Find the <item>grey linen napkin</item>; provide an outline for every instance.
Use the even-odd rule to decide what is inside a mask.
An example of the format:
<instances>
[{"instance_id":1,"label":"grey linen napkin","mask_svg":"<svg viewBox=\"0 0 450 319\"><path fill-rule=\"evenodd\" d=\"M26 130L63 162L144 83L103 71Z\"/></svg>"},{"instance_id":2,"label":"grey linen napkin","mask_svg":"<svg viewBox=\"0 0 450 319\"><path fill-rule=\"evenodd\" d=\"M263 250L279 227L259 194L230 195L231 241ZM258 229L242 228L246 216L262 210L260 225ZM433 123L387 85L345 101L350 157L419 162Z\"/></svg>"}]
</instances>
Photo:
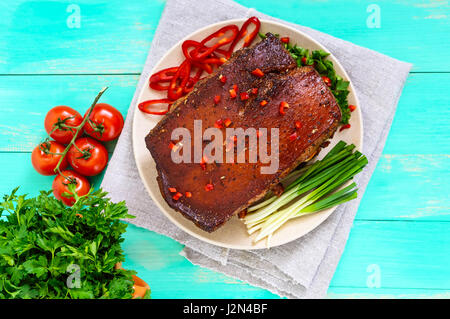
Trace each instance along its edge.
<instances>
[{"instance_id":1,"label":"grey linen napkin","mask_svg":"<svg viewBox=\"0 0 450 319\"><path fill-rule=\"evenodd\" d=\"M123 132L117 144L102 183L102 187L109 192L113 201L126 201L130 211L136 218L128 221L136 225L170 237L185 245L182 254L195 264L215 270L257 286L267 289L276 294L291 298L320 298L324 297L343 250L361 198L382 152L404 83L408 75L411 65L308 28L290 23L283 22L306 33L321 43L339 59L347 71L359 97L364 123L364 153L370 161L365 170L355 178L359 188L359 198L338 207L330 217L312 232L293 242L270 249L250 251L225 249L201 241L189 235L170 222L151 200L138 174L133 154L131 139L132 120L138 95L154 65L171 46L190 33L204 26L220 21L236 18L242 18L255 15L263 19L277 20L244 7L230 0L209 1L205 0L168 0L163 13L133 99L131 103Z\"/></svg>"}]
</instances>

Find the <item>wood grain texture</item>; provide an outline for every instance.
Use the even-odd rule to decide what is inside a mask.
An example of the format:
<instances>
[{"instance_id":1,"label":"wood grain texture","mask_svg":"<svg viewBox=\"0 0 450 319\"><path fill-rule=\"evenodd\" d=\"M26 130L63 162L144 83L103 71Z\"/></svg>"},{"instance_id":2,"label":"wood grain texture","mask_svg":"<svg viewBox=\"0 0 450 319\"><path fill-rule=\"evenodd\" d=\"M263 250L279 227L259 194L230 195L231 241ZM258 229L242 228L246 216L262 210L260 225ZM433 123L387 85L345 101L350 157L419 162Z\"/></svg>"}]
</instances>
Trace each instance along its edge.
<instances>
[{"instance_id":1,"label":"wood grain texture","mask_svg":"<svg viewBox=\"0 0 450 319\"><path fill-rule=\"evenodd\" d=\"M114 0L38 1L11 0L0 2L0 51L3 55L0 59L0 74L57 73L62 74L73 73L140 73L164 5L163 0L129 1ZM450 28L448 21L450 9L447 1L398 1L382 0L376 2L380 9L381 23L379 28L368 28L366 22L370 14L366 9L374 2L368 1L345 0L328 2L303 0L277 2L256 0L239 0L238 2L246 6L255 8L265 13L313 28L414 64L413 71L450 71L450 43L441 39L447 39ZM67 21L72 12L67 12L68 6L75 3L80 9L81 19L80 28L69 28ZM434 52L439 55L439 59L430 59L427 52ZM421 36L417 37L419 31Z\"/></svg>"},{"instance_id":2,"label":"wood grain texture","mask_svg":"<svg viewBox=\"0 0 450 319\"><path fill-rule=\"evenodd\" d=\"M31 151L34 146L45 134L42 122L47 111L53 106L63 104L70 106L83 113L90 104L98 91L104 86L110 87L105 93L101 100L116 106L122 113L126 114L138 80L138 75L85 75L71 76L56 75L52 76L35 75L31 76L0 76L0 101L2 109L0 113L0 151ZM447 134L442 134L450 125L450 102L447 91L450 80L450 73L441 73L437 74L412 74L408 79L398 107L384 152L388 154L448 154L450 149L450 142ZM17 116L17 110L20 110L20 117Z\"/></svg>"},{"instance_id":3,"label":"wood grain texture","mask_svg":"<svg viewBox=\"0 0 450 319\"><path fill-rule=\"evenodd\" d=\"M449 121L450 46L448 42L450 6L447 1L417 0L377 1L381 15L381 28L368 28L366 23L370 1L347 0L337 1L316 1L302 0L277 2L258 0L238 0L242 5L251 6L265 13L314 28L406 61L414 63L413 73L406 83L383 154L361 202L346 248L328 291L330 298L424 298L450 298L449 248L450 244L450 199L448 187L450 180L450 144ZM38 175L30 164L30 151L44 137L43 120L48 108L60 104L69 105L83 113L101 86L111 86L101 100L116 106L125 114L130 102L164 4L162 0L131 1L109 0L79 0L75 3L81 10L81 28L67 27L68 7L73 1L38 1L12 0L0 4L0 195L19 185L22 193L37 194L38 190L51 188L52 178ZM124 243L126 258L125 267L137 270L139 275L151 285L153 298L279 298L270 292L191 264L179 254L182 246L170 238L130 225ZM371 287L368 283L371 267L378 267L380 274L380 288ZM94 185L100 185L100 176L93 180Z\"/></svg>"}]
</instances>

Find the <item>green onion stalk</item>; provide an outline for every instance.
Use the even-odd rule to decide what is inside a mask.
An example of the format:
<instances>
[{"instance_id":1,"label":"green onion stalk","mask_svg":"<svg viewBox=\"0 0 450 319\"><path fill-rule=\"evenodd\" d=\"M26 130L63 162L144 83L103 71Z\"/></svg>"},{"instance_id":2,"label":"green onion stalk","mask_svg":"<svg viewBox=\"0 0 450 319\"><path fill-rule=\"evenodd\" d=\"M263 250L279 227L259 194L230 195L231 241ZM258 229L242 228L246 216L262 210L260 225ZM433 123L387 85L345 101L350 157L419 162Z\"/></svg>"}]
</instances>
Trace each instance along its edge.
<instances>
[{"instance_id":1,"label":"green onion stalk","mask_svg":"<svg viewBox=\"0 0 450 319\"><path fill-rule=\"evenodd\" d=\"M275 231L289 220L295 218L327 209L357 198L357 190L355 182L343 187L347 184L368 164L367 158L361 153L355 150L355 144L348 145L340 140L324 158L302 168L289 175L289 179L298 176L286 188L283 194L279 197L272 195L265 200L250 207L244 219L249 235L259 231L253 241L257 242L265 238L269 241Z\"/></svg>"}]
</instances>

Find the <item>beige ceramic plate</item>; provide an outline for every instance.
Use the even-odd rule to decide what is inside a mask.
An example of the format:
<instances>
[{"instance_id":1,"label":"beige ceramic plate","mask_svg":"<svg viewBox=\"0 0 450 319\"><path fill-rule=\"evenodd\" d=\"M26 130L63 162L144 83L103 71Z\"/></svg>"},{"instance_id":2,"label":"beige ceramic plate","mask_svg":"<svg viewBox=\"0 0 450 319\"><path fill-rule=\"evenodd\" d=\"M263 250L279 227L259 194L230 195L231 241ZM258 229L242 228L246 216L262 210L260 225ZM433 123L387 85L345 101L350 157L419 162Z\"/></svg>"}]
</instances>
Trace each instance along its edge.
<instances>
[{"instance_id":1,"label":"beige ceramic plate","mask_svg":"<svg viewBox=\"0 0 450 319\"><path fill-rule=\"evenodd\" d=\"M143 182L152 198L167 217L180 228L196 238L212 244L228 248L241 249L256 249L267 248L264 240L254 244L252 240L253 237L248 235L244 224L235 216L222 227L212 233L208 233L196 227L193 223L186 219L179 213L168 206L161 194L156 180L157 174L154 161L146 148L144 138L162 117L158 116L145 114L136 109L134 114L133 125L133 146L136 163ZM335 209L329 209L318 213L291 220L274 233L270 242L271 247L287 243L299 238L311 231L323 222ZM192 33L169 50L166 54L156 65L151 74L162 69L178 65L184 60L180 46L186 39L200 40L223 26L230 24L242 25L245 19L225 21L211 25ZM270 32L290 37L291 42L310 50L321 49L329 53L327 49L304 33L278 23L261 20L261 33ZM320 153L319 158L325 154L340 140L355 144L358 149L362 149L362 137L363 129L360 108L353 112L350 123L351 128L335 134L329 146ZM139 97L138 103L150 99L164 98L166 94L155 91L144 85ZM345 79L349 78L340 63L332 55L327 58L332 61L338 74ZM353 86L350 84L349 104L359 105Z\"/></svg>"}]
</instances>

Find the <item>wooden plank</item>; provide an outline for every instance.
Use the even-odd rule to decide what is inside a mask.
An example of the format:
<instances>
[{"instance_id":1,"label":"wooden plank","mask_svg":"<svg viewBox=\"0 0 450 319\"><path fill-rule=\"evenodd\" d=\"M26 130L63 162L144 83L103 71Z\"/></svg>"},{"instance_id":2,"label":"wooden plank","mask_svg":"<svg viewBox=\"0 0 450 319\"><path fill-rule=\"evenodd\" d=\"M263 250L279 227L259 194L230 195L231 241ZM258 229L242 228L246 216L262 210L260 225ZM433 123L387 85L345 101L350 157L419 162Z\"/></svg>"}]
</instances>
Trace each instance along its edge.
<instances>
[{"instance_id":1,"label":"wooden plank","mask_svg":"<svg viewBox=\"0 0 450 319\"><path fill-rule=\"evenodd\" d=\"M450 83L450 74L441 74L411 74L408 78L401 96L387 141L384 149L384 153L389 154L448 154L450 151L450 141L448 133L448 129L450 126L450 101L448 97L448 83Z\"/></svg>"},{"instance_id":2,"label":"wooden plank","mask_svg":"<svg viewBox=\"0 0 450 319\"><path fill-rule=\"evenodd\" d=\"M86 76L0 76L0 101L2 108L0 115L0 151L9 151L30 152L46 135L44 127L44 119L48 110L57 105L67 105L77 110L83 115L86 110L102 87L109 85L109 89L105 92L100 101L114 105L125 117L137 83L138 75L116 75L112 76L92 75Z\"/></svg>"},{"instance_id":3,"label":"wooden plank","mask_svg":"<svg viewBox=\"0 0 450 319\"><path fill-rule=\"evenodd\" d=\"M365 193L356 217L357 220L402 220L433 221L450 221L450 198L447 185L450 179L450 155L393 155L385 154L381 159ZM5 152L0 154L0 169L2 180L0 187L0 194L8 192L19 184L24 192L34 194L40 189L51 188L51 178L41 176L35 172L30 162L30 153L15 153ZM102 179L98 176L97 181Z\"/></svg>"},{"instance_id":4,"label":"wooden plank","mask_svg":"<svg viewBox=\"0 0 450 319\"><path fill-rule=\"evenodd\" d=\"M109 1L98 0L60 1L48 1L40 2L17 0L0 2L0 30L6 30L0 33L0 73L6 74L55 73L136 73L141 71L164 5L164 1L123 1L119 0ZM79 9L80 18L79 29L72 19L77 14Z\"/></svg>"},{"instance_id":5,"label":"wooden plank","mask_svg":"<svg viewBox=\"0 0 450 319\"><path fill-rule=\"evenodd\" d=\"M450 62L448 58L440 59L430 59L430 52L435 52L446 57L450 54L450 42L441 40L448 37L450 29L450 7L447 1L425 1L421 0L401 1L382 0L378 1L363 1L351 0L329 1L325 2L304 0L294 1L279 1L274 6L272 1L248 0L236 0L247 7L253 7L272 16L310 27L334 36L414 64L412 71L450 71ZM366 20L371 20L376 11L380 13L380 28L369 28Z\"/></svg>"},{"instance_id":6,"label":"wooden plank","mask_svg":"<svg viewBox=\"0 0 450 319\"><path fill-rule=\"evenodd\" d=\"M428 221L433 220L450 221L450 199L448 187L450 180L450 155L400 155L384 154L381 159L370 181L357 213L356 219L365 220L415 220Z\"/></svg>"},{"instance_id":7,"label":"wooden plank","mask_svg":"<svg viewBox=\"0 0 450 319\"><path fill-rule=\"evenodd\" d=\"M406 289L402 288L398 289L388 288L374 288L352 287L330 287L328 290L327 297L331 299L371 299L396 299L400 298L405 299L450 299L450 294L448 290L428 289Z\"/></svg>"},{"instance_id":8,"label":"wooden plank","mask_svg":"<svg viewBox=\"0 0 450 319\"><path fill-rule=\"evenodd\" d=\"M125 115L133 95L138 76L134 75L116 75L112 76L96 75L64 76L37 76L0 76L0 101L2 108L0 115L0 151L30 151L46 135L43 126L43 120L47 111L53 106L61 104L66 104L82 112L88 107L98 91L105 85L111 86L101 101L107 102L115 106ZM450 106L447 94L447 87L450 80L450 74L413 74L408 80L400 101L390 134L384 152L388 154L446 154L450 148L450 141L446 133L450 124ZM16 113L20 109L20 118Z\"/></svg>"},{"instance_id":9,"label":"wooden plank","mask_svg":"<svg viewBox=\"0 0 450 319\"><path fill-rule=\"evenodd\" d=\"M450 256L449 252L450 242L449 222L387 221L356 221L353 226L346 247L331 283L331 287L357 287L374 288L374 275L380 274L380 288L407 288L440 289L450 291L450 268L446 265L450 264ZM399 290L399 294L404 292Z\"/></svg>"},{"instance_id":10,"label":"wooden plank","mask_svg":"<svg viewBox=\"0 0 450 319\"><path fill-rule=\"evenodd\" d=\"M192 265L188 260L179 254L183 246L171 239L129 224L123 245L126 256L125 268L136 270L141 278L148 282L152 290L152 298L258 298L277 298L279 297L265 290L245 284L240 281L212 271L207 269Z\"/></svg>"},{"instance_id":11,"label":"wooden plank","mask_svg":"<svg viewBox=\"0 0 450 319\"><path fill-rule=\"evenodd\" d=\"M381 270L381 288L398 289L398 294L410 294L409 288L438 289L450 289L450 269L446 266L450 261L448 250L450 244L449 221L438 222L418 220L419 221L408 221L415 216L400 217L395 221L371 221L357 220L354 224L343 256L330 287L354 287L354 292L362 295L366 293L366 282L368 277L367 266L378 265ZM273 297L270 293L208 270L193 266L178 254L182 246L170 239L130 225L124 244L124 249L127 255L126 267L136 269L143 278L148 281L154 290L154 296L161 298L206 298L210 297L269 298ZM8 193L14 186L21 185L21 192L35 195L39 189L50 189L53 178L42 176L34 172L29 159L30 153L7 153L0 154L0 175L2 179L0 186L0 194ZM365 197L378 196L381 186L377 186L371 191L370 186ZM412 200L398 199L403 203L405 212L409 211ZM394 156L391 162L392 168L401 167L401 163L392 164L396 160ZM378 209L381 218L386 218L382 209ZM447 217L442 215L435 218ZM448 156L446 162L448 167Z\"/></svg>"},{"instance_id":12,"label":"wooden plank","mask_svg":"<svg viewBox=\"0 0 450 319\"><path fill-rule=\"evenodd\" d=\"M448 222L370 222L356 221L353 228L343 256L329 288L330 297L338 297L343 294L352 294L352 297L381 297L387 295L391 297L418 297L425 295L448 296L450 289L450 270L446 266L450 261L447 247L450 243L450 236L448 232ZM126 267L137 270L140 277L148 281L154 292L154 298L270 298L275 296L258 288L252 287L238 280L193 265L178 254L182 246L166 237L152 233L131 225L127 232L124 248L127 255ZM376 267L380 268L380 287L367 286L368 278Z\"/></svg>"},{"instance_id":13,"label":"wooden plank","mask_svg":"<svg viewBox=\"0 0 450 319\"><path fill-rule=\"evenodd\" d=\"M69 28L75 25L70 18L75 13L73 3L62 0L42 2L31 2L23 0L14 0L0 3L0 28L7 31L0 33L0 74L61 73L140 73L165 2L160 0L132 2L117 0L80 0L75 3L81 14L80 28ZM395 2L383 0L376 3L380 10L381 23L379 28L367 28L367 20L372 13L369 6L374 3L354 0L348 0L327 2L325 7L323 2L303 0L293 1L282 1L273 6L273 1L247 0L238 0L239 3L283 19L305 25L406 61L414 63L414 71L450 71L450 43L441 39L446 39L450 30L448 21L449 7L446 1L426 3L420 0ZM440 58L430 59L430 52L436 52ZM420 30L420 38L414 30Z\"/></svg>"}]
</instances>

